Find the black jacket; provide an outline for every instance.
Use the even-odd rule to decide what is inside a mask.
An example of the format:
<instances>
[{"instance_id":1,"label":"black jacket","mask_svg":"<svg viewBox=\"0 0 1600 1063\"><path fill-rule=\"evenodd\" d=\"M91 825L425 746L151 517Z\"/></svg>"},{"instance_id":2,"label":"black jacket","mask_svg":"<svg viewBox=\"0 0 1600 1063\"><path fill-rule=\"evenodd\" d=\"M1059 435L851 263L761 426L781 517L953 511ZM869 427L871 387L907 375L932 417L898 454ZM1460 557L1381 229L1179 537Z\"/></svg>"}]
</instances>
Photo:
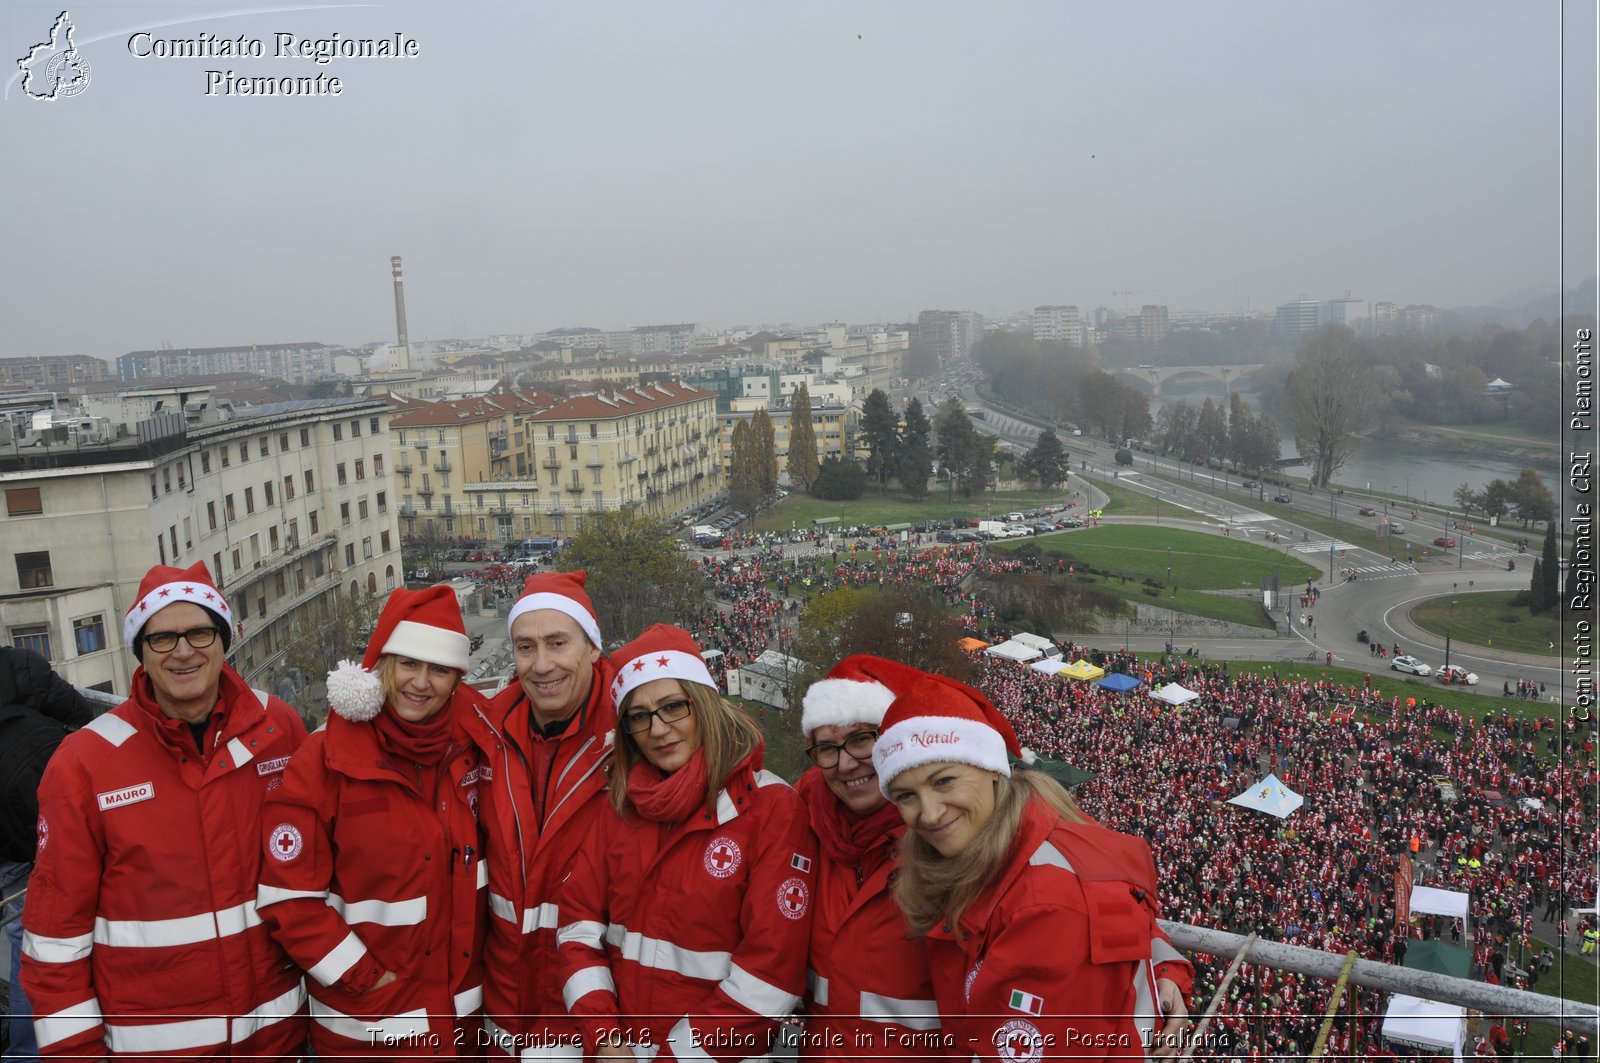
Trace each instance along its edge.
<instances>
[{"instance_id":1,"label":"black jacket","mask_svg":"<svg viewBox=\"0 0 1600 1063\"><path fill-rule=\"evenodd\" d=\"M55 673L44 658L30 650L0 646L0 860L31 861L36 847L37 787L48 759L68 732L91 721L95 714L90 703L75 688Z\"/></svg>"}]
</instances>

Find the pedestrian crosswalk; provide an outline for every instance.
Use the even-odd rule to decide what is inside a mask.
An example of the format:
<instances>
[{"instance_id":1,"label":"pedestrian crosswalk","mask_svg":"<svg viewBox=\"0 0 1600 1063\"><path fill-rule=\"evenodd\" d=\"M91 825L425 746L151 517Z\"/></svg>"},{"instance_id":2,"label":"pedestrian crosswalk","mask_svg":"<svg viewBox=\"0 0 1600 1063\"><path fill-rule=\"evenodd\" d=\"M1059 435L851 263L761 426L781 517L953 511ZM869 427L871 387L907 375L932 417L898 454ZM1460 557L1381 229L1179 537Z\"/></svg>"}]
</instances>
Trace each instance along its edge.
<instances>
[{"instance_id":1,"label":"pedestrian crosswalk","mask_svg":"<svg viewBox=\"0 0 1600 1063\"><path fill-rule=\"evenodd\" d=\"M1363 566L1358 565L1344 571L1353 571L1359 574L1359 578L1363 580L1378 578L1388 578L1413 575L1417 572L1411 565L1382 563L1378 564Z\"/></svg>"},{"instance_id":2,"label":"pedestrian crosswalk","mask_svg":"<svg viewBox=\"0 0 1600 1063\"><path fill-rule=\"evenodd\" d=\"M1337 552L1357 549L1356 545L1340 540L1314 540L1296 545L1292 548L1295 552L1305 554L1321 553L1326 555L1330 550Z\"/></svg>"}]
</instances>

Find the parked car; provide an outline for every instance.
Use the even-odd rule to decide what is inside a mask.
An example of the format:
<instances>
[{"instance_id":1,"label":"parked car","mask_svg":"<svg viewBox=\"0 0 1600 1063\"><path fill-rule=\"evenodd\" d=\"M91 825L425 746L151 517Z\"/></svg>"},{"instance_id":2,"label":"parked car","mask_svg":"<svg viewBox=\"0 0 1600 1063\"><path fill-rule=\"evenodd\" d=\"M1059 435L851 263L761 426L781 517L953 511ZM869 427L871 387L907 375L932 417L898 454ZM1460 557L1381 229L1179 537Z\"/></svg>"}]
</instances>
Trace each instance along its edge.
<instances>
[{"instance_id":1,"label":"parked car","mask_svg":"<svg viewBox=\"0 0 1600 1063\"><path fill-rule=\"evenodd\" d=\"M1241 486L1247 490L1253 490L1259 487L1259 483L1254 480L1245 480Z\"/></svg>"},{"instance_id":2,"label":"parked car","mask_svg":"<svg viewBox=\"0 0 1600 1063\"><path fill-rule=\"evenodd\" d=\"M1292 503L1292 496L1286 493L1280 493L1275 495L1273 501L1277 503L1282 503L1287 504Z\"/></svg>"},{"instance_id":3,"label":"parked car","mask_svg":"<svg viewBox=\"0 0 1600 1063\"><path fill-rule=\"evenodd\" d=\"M1389 527L1391 534L1402 534L1405 530L1404 524L1398 521L1391 521Z\"/></svg>"},{"instance_id":4,"label":"parked car","mask_svg":"<svg viewBox=\"0 0 1600 1063\"><path fill-rule=\"evenodd\" d=\"M1432 674L1432 668L1413 656L1407 655L1395 657L1391 665L1392 669L1425 677Z\"/></svg>"},{"instance_id":5,"label":"parked car","mask_svg":"<svg viewBox=\"0 0 1600 1063\"><path fill-rule=\"evenodd\" d=\"M1377 511L1374 507L1368 506L1364 506L1359 509L1359 515L1364 516L1377 516Z\"/></svg>"},{"instance_id":6,"label":"parked car","mask_svg":"<svg viewBox=\"0 0 1600 1063\"><path fill-rule=\"evenodd\" d=\"M1476 685L1479 681L1479 676L1458 665L1447 665L1441 667L1436 674L1439 682L1449 684Z\"/></svg>"},{"instance_id":7,"label":"parked car","mask_svg":"<svg viewBox=\"0 0 1600 1063\"><path fill-rule=\"evenodd\" d=\"M1030 525L1035 534L1043 534L1052 532L1056 530L1055 525L1047 521L1040 521Z\"/></svg>"},{"instance_id":8,"label":"parked car","mask_svg":"<svg viewBox=\"0 0 1600 1063\"><path fill-rule=\"evenodd\" d=\"M936 541L945 542L955 542L960 541L958 537L959 533L948 530L941 530L936 533Z\"/></svg>"},{"instance_id":9,"label":"parked car","mask_svg":"<svg viewBox=\"0 0 1600 1063\"><path fill-rule=\"evenodd\" d=\"M1445 536L1438 536L1433 541L1433 545L1444 548L1451 549L1457 547L1457 541L1453 538Z\"/></svg>"}]
</instances>

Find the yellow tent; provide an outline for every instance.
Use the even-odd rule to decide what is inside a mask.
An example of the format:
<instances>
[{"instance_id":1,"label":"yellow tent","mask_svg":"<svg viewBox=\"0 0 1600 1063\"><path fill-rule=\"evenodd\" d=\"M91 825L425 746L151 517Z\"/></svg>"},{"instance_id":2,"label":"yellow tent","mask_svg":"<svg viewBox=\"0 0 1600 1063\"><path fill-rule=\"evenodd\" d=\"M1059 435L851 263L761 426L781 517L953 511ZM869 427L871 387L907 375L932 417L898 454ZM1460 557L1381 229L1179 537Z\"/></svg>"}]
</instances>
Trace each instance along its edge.
<instances>
[{"instance_id":1,"label":"yellow tent","mask_svg":"<svg viewBox=\"0 0 1600 1063\"><path fill-rule=\"evenodd\" d=\"M1101 678L1106 674L1104 670L1089 663L1085 660L1079 659L1059 673L1075 679L1087 681Z\"/></svg>"},{"instance_id":2,"label":"yellow tent","mask_svg":"<svg viewBox=\"0 0 1600 1063\"><path fill-rule=\"evenodd\" d=\"M974 651L987 648L990 644L981 640L970 637L965 637L958 641L958 647L967 651Z\"/></svg>"}]
</instances>

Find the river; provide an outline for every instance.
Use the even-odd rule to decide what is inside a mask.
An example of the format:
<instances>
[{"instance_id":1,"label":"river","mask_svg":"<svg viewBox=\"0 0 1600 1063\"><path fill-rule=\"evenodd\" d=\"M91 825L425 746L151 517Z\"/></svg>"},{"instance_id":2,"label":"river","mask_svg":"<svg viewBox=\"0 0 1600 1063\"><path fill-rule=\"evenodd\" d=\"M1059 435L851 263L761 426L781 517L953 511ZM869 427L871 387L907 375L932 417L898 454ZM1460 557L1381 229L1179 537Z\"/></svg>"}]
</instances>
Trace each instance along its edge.
<instances>
[{"instance_id":1,"label":"river","mask_svg":"<svg viewBox=\"0 0 1600 1063\"><path fill-rule=\"evenodd\" d=\"M1402 441L1385 439L1364 442L1332 478L1349 491L1371 491L1406 497L1429 503L1454 505L1454 491L1463 482L1478 490L1494 478L1512 481L1529 465L1466 452L1422 447ZM1167 401L1184 400L1198 407L1208 397L1226 409L1227 395L1220 384L1213 388L1203 385L1162 394ZM1532 465L1549 488L1559 496L1563 480L1562 471L1554 464ZM1298 453L1291 430L1283 426L1282 456L1289 457ZM1259 396L1243 390L1242 393L1256 410ZM1305 476L1308 466L1296 466L1286 471Z\"/></svg>"}]
</instances>

